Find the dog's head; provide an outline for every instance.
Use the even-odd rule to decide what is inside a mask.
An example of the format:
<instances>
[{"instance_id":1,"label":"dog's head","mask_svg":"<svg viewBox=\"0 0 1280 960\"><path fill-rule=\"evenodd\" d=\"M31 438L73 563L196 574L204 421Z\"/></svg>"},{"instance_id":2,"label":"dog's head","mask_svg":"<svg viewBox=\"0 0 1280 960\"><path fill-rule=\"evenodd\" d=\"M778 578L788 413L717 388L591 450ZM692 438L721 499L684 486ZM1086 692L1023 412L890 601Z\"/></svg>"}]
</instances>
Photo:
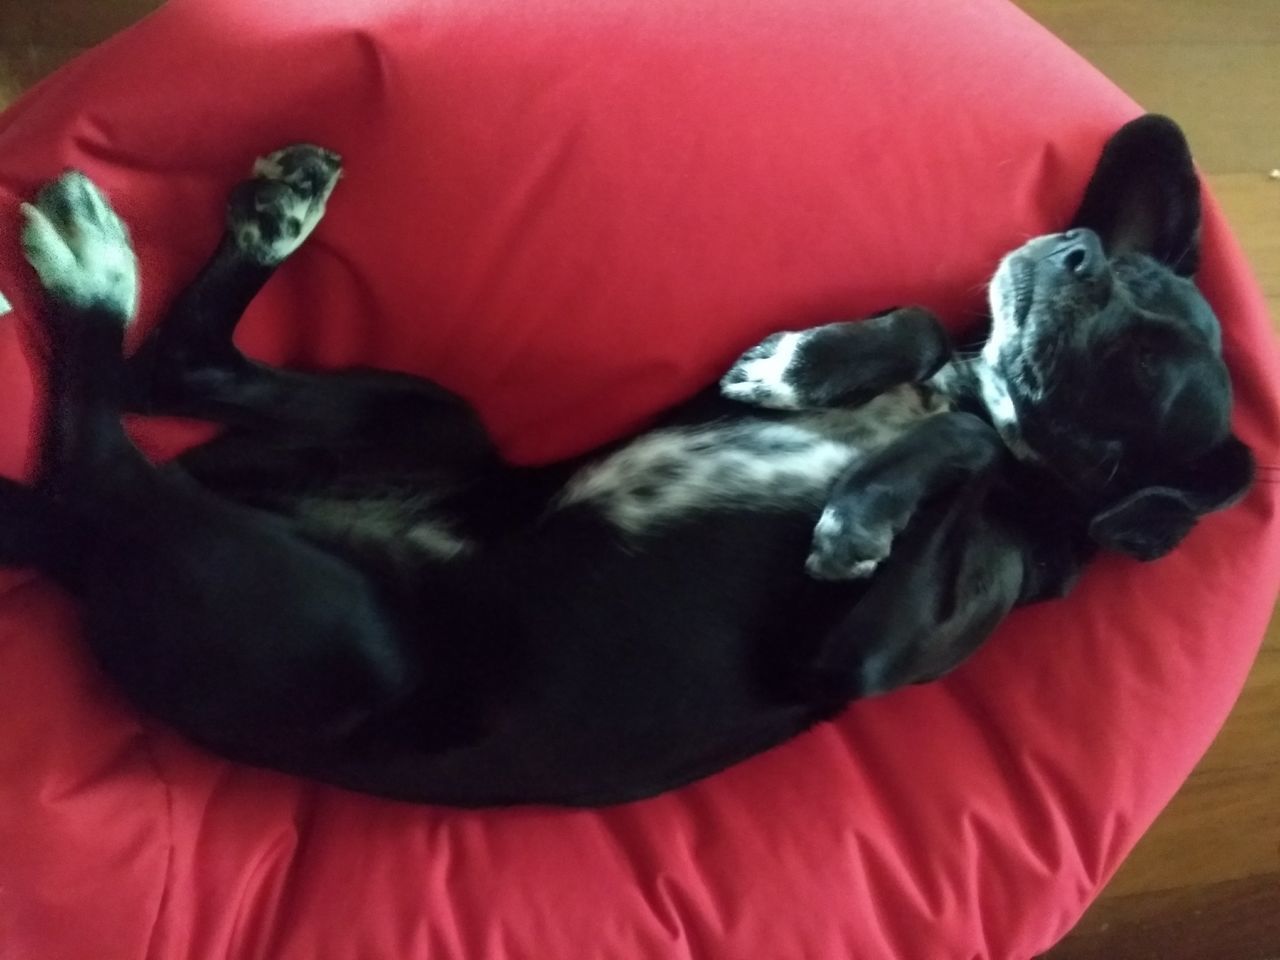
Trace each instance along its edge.
<instances>
[{"instance_id":1,"label":"dog's head","mask_svg":"<svg viewBox=\"0 0 1280 960\"><path fill-rule=\"evenodd\" d=\"M1199 262L1200 189L1185 139L1176 125L1164 117L1146 116L1125 125L1107 144L1070 230L1030 240L1003 259L989 289L994 327L986 348L988 405L1015 449L1052 472L1073 491L1090 515L1089 534L1099 545L1145 559L1160 557L1174 547L1202 515L1235 502L1246 490L1254 473L1251 454L1230 432L1231 387L1221 355L1221 334L1216 316L1191 279Z\"/></svg>"}]
</instances>

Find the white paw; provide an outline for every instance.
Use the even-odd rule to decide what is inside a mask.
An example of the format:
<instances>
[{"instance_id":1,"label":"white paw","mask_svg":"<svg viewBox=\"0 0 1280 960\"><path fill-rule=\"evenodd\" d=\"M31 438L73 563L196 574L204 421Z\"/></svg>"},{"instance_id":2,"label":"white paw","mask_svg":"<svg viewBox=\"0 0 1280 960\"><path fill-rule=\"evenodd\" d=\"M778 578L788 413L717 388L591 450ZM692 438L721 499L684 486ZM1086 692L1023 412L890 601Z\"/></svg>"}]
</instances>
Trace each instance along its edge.
<instances>
[{"instance_id":1,"label":"white paw","mask_svg":"<svg viewBox=\"0 0 1280 960\"><path fill-rule=\"evenodd\" d=\"M139 287L137 265L126 228L97 187L81 172L69 171L44 187L33 204L23 204L21 209L26 221L22 235L25 254L50 296L79 309L102 308L128 323L136 311Z\"/></svg>"},{"instance_id":2,"label":"white paw","mask_svg":"<svg viewBox=\"0 0 1280 960\"><path fill-rule=\"evenodd\" d=\"M302 144L282 149L257 160L253 169L253 178L239 185L233 193L228 211L228 225L239 249L258 262L270 266L277 265L298 249L322 219L327 202L341 175L341 159L336 153L317 146Z\"/></svg>"},{"instance_id":3,"label":"white paw","mask_svg":"<svg viewBox=\"0 0 1280 960\"><path fill-rule=\"evenodd\" d=\"M888 557L892 541L892 531L887 527L864 527L839 508L827 507L815 527L811 551L806 563L806 568L812 577L824 580L840 580L863 579L872 576L884 559Z\"/></svg>"},{"instance_id":4,"label":"white paw","mask_svg":"<svg viewBox=\"0 0 1280 960\"><path fill-rule=\"evenodd\" d=\"M804 407L804 400L792 376L797 360L797 352L811 334L807 332L785 332L772 335L747 352L733 365L720 382L721 392L726 397L753 405L780 410L795 410Z\"/></svg>"}]
</instances>

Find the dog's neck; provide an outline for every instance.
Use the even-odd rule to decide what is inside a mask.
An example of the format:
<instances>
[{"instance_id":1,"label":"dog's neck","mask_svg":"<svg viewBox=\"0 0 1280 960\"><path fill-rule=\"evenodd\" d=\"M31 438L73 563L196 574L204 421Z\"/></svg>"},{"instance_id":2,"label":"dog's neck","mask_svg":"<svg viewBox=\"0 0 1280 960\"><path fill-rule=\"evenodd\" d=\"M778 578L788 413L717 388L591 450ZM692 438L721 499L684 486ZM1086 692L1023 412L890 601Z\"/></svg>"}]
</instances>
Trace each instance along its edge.
<instances>
[{"instance_id":1,"label":"dog's neck","mask_svg":"<svg viewBox=\"0 0 1280 960\"><path fill-rule=\"evenodd\" d=\"M970 358L951 360L928 383L951 400L957 408L980 415L995 427L1014 456L1025 462L1036 462L1038 458L1023 438L1015 407L1004 380L983 355Z\"/></svg>"},{"instance_id":2,"label":"dog's neck","mask_svg":"<svg viewBox=\"0 0 1280 960\"><path fill-rule=\"evenodd\" d=\"M1019 603L1028 603L1067 595L1085 563L1097 548L1084 533L1087 522L1079 511L1070 488L1025 441L1015 407L1004 380L983 355L950 361L928 382L958 409L982 417L995 427L1019 466L1012 468L1019 479L1010 487L1017 495L998 497L1003 517L1015 517L1019 529L1035 532L1026 542L1028 562Z\"/></svg>"}]
</instances>

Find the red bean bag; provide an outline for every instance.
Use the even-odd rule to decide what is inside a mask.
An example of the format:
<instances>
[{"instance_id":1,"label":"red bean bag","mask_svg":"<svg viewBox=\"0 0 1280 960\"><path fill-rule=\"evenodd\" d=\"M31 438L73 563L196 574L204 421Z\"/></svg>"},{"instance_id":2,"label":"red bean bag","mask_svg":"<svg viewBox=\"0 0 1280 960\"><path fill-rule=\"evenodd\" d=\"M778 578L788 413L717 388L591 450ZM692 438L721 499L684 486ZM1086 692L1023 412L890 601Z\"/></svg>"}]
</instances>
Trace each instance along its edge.
<instances>
[{"instance_id":1,"label":"red bean bag","mask_svg":"<svg viewBox=\"0 0 1280 960\"><path fill-rule=\"evenodd\" d=\"M213 245L226 192L255 154L302 139L342 151L348 173L319 232L254 304L240 335L250 353L287 364L374 364L428 374L474 400L510 454L530 462L565 455L615 436L716 376L737 353L773 329L854 316L907 300L929 305L962 329L977 316L996 257L1028 235L1064 225L1106 137L1138 108L1005 0L345 0L177 0L46 81L0 119L0 289L15 306L0 326L0 470L17 477L30 470L40 356L35 288L17 246L17 201L70 164L104 185L132 227L143 266L145 328ZM1276 519L1280 369L1259 295L1215 205L1208 203L1202 286L1222 317L1238 401L1236 431L1257 452L1262 476L1243 504L1206 520L1172 556L1148 566L1113 556L1095 563L1071 599L1018 611L974 659L942 682L855 704L836 721L706 781L652 800L600 811L458 811L385 802L220 761L138 715L98 674L78 639L76 606L30 572L0 571L0 958L138 958L1026 958L1048 947L1070 927L1201 755L1229 710L1260 640L1280 575L1280 524ZM174 423L139 428L147 448L163 455L193 435Z\"/></svg>"}]
</instances>

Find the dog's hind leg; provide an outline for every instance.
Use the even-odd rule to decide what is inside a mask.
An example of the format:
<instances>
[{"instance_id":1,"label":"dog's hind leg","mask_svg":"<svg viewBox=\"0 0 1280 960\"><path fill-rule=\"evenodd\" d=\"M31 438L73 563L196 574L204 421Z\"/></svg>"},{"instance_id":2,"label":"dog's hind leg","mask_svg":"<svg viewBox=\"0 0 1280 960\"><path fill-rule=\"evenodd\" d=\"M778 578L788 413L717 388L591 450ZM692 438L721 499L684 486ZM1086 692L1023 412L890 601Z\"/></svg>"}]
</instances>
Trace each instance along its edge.
<instances>
[{"instance_id":1,"label":"dog's hind leg","mask_svg":"<svg viewBox=\"0 0 1280 960\"><path fill-rule=\"evenodd\" d=\"M106 466L118 442L130 449L110 400L119 394L121 380L118 360L123 332L137 305L137 269L124 227L86 177L71 171L42 191L35 205L23 204L26 225L23 237L26 252L51 299L45 320L49 338L48 403L33 488L0 477L0 565L35 566L71 587L78 584L84 533L65 507L64 481L78 473L65 470L70 463ZM93 357L114 355L118 363L99 364Z\"/></svg>"},{"instance_id":2,"label":"dog's hind leg","mask_svg":"<svg viewBox=\"0 0 1280 960\"><path fill-rule=\"evenodd\" d=\"M35 486L60 501L71 495L64 487L80 478L92 477L97 484L104 473L137 474L147 466L126 437L118 417L125 386L122 356L123 333L135 313L138 295L137 265L125 227L94 185L82 174L72 171L44 187L35 203L21 207L26 220L23 236L24 250L48 294L44 319L49 341L49 403Z\"/></svg>"},{"instance_id":3,"label":"dog's hind leg","mask_svg":"<svg viewBox=\"0 0 1280 960\"><path fill-rule=\"evenodd\" d=\"M74 590L79 584L79 545L74 524L50 497L8 478L0 477L0 566L34 567Z\"/></svg>"},{"instance_id":4,"label":"dog's hind leg","mask_svg":"<svg viewBox=\"0 0 1280 960\"><path fill-rule=\"evenodd\" d=\"M143 411L184 412L209 416L220 394L237 383L254 379L258 368L235 347L232 334L247 307L284 260L297 250L318 225L342 169L339 155L314 145L301 144L281 149L255 162L252 177L236 186L228 202L226 230L211 259L175 301L167 315L128 362L132 391L129 401Z\"/></svg>"},{"instance_id":5,"label":"dog's hind leg","mask_svg":"<svg viewBox=\"0 0 1280 960\"><path fill-rule=\"evenodd\" d=\"M214 255L128 364L131 406L143 411L185 414L227 423L229 432L185 461L193 472L240 472L239 462L258 470L290 472L297 458L283 455L289 451L322 452L365 463L384 456L401 465L418 461L425 467L493 463L497 455L481 422L467 403L448 390L418 377L376 370L347 370L312 373L271 368L245 357L232 342L233 331L245 309L282 261L295 251L318 224L340 174L340 158L332 152L307 144L282 149L257 162L252 177L234 188L228 206L226 232Z\"/></svg>"},{"instance_id":6,"label":"dog's hind leg","mask_svg":"<svg viewBox=\"0 0 1280 960\"><path fill-rule=\"evenodd\" d=\"M76 526L87 636L101 663L135 700L190 735L237 757L254 760L344 736L403 696L416 682L418 667L383 604L380 587L363 571L302 539L286 521L226 501L199 486L177 469L154 469L129 441L118 418L125 387L121 341L137 300L137 268L124 227L92 182L72 171L44 189L34 205L25 205L24 248L48 295L52 398L38 488Z\"/></svg>"}]
</instances>

